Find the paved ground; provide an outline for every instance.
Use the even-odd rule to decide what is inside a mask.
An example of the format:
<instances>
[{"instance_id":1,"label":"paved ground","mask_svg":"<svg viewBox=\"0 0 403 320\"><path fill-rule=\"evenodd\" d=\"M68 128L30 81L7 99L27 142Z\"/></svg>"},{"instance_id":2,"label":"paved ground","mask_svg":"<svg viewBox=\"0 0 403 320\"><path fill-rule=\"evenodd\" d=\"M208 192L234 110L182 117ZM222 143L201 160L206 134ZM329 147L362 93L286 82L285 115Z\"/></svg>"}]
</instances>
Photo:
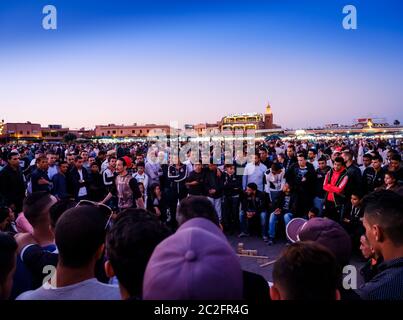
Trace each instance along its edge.
<instances>
[{"instance_id":1,"label":"paved ground","mask_svg":"<svg viewBox=\"0 0 403 320\"><path fill-rule=\"evenodd\" d=\"M260 259L249 257L240 257L241 266L244 270L256 273L261 275L268 281L272 282L272 276L273 264L265 267L260 267L260 265L266 262L274 260L278 257L282 250L285 246L286 242L285 240L281 241L282 240L277 241L275 245L269 246L261 239L253 236L246 238L239 238L235 236L227 236L230 243L236 251L239 242L244 243L244 249L258 250L258 255L265 256L269 259ZM358 270L362 267L364 263L359 256L353 256L350 262L352 265L356 266ZM360 276L358 278L358 287L363 282Z\"/></svg>"}]
</instances>

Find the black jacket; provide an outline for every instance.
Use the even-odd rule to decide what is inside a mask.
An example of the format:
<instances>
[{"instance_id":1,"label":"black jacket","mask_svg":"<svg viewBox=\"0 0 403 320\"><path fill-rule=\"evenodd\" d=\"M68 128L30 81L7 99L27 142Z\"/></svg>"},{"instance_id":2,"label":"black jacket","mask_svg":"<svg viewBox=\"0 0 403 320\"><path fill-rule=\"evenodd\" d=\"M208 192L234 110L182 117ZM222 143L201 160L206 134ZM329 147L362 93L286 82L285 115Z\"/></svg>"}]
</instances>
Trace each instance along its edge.
<instances>
[{"instance_id":1,"label":"black jacket","mask_svg":"<svg viewBox=\"0 0 403 320\"><path fill-rule=\"evenodd\" d=\"M216 199L220 198L222 196L223 188L223 177L222 173L220 177L217 176L217 172L215 171L207 170L205 174L205 191L208 197L210 197ZM216 190L215 194L211 195L210 196L209 192L210 189L214 189ZM217 171L219 170L218 168Z\"/></svg>"},{"instance_id":2,"label":"black jacket","mask_svg":"<svg viewBox=\"0 0 403 320\"><path fill-rule=\"evenodd\" d=\"M296 213L296 209L297 199L295 194L291 193L289 196L289 201L287 205L286 200L287 195L282 191L281 191L274 204L273 205L273 210L280 208L283 214L287 213L291 213L295 214Z\"/></svg>"},{"instance_id":3,"label":"black jacket","mask_svg":"<svg viewBox=\"0 0 403 320\"><path fill-rule=\"evenodd\" d=\"M84 182L82 183L78 182L80 181L80 176L78 171L76 167L75 167L69 172L68 176L68 180L69 190L74 197L78 198L79 191L81 187L86 187L87 189L87 193L88 195L89 180L89 176L87 170L84 168L82 168L82 173Z\"/></svg>"},{"instance_id":4,"label":"black jacket","mask_svg":"<svg viewBox=\"0 0 403 320\"><path fill-rule=\"evenodd\" d=\"M223 192L224 196L239 196L242 190L242 181L240 177L234 173L234 174L230 176L227 172L223 172Z\"/></svg>"},{"instance_id":5,"label":"black jacket","mask_svg":"<svg viewBox=\"0 0 403 320\"><path fill-rule=\"evenodd\" d=\"M288 184L289 183L293 190L299 194L303 194L313 196L315 189L315 185L316 179L315 170L312 164L308 162L306 164L306 172L304 176L306 180L302 181L303 177L301 175L301 170L298 163L293 164L286 173L285 177Z\"/></svg>"},{"instance_id":6,"label":"black jacket","mask_svg":"<svg viewBox=\"0 0 403 320\"><path fill-rule=\"evenodd\" d=\"M25 184L23 176L21 171L19 168L16 170L12 169L8 164L0 173L0 201L2 197L3 202L4 200L4 205L9 206L14 205L16 208L16 213L22 212L22 206L25 195Z\"/></svg>"},{"instance_id":7,"label":"black jacket","mask_svg":"<svg viewBox=\"0 0 403 320\"><path fill-rule=\"evenodd\" d=\"M266 194L263 192L258 190L257 189L255 198L252 197L245 194L242 199L241 204L242 211L247 212L254 212L259 213L268 211L268 198Z\"/></svg>"},{"instance_id":8,"label":"black jacket","mask_svg":"<svg viewBox=\"0 0 403 320\"><path fill-rule=\"evenodd\" d=\"M365 194L369 193L373 191L377 188L383 186L384 182L385 171L381 168L377 173L373 167L369 167L364 170L362 178L362 186L364 193Z\"/></svg>"}]
</instances>

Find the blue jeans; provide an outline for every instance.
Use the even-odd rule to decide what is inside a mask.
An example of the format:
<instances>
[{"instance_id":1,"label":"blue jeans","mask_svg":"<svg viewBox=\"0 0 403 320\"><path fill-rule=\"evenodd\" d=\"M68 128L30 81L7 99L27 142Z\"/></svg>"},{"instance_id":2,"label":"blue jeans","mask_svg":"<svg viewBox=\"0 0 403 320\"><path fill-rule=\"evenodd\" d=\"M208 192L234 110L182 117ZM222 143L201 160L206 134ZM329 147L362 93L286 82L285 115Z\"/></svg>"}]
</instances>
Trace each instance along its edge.
<instances>
[{"instance_id":1,"label":"blue jeans","mask_svg":"<svg viewBox=\"0 0 403 320\"><path fill-rule=\"evenodd\" d=\"M245 212L241 210L239 215L240 219L240 231L244 233L248 233L249 225L249 220L247 217L246 212ZM267 236L267 212L264 211L260 213L260 220L261 230L262 236Z\"/></svg>"},{"instance_id":2,"label":"blue jeans","mask_svg":"<svg viewBox=\"0 0 403 320\"><path fill-rule=\"evenodd\" d=\"M276 230L276 226L278 221L282 215L283 214L276 215L273 211L270 215L269 222L269 236L271 239L275 239ZM286 226L293 218L293 214L291 213L285 213L283 217L285 225Z\"/></svg>"},{"instance_id":3,"label":"blue jeans","mask_svg":"<svg viewBox=\"0 0 403 320\"><path fill-rule=\"evenodd\" d=\"M324 203L324 199L318 198L320 197L315 197L313 201L314 205L314 207L316 207L319 211L319 217L322 217L323 215L323 209Z\"/></svg>"}]
</instances>

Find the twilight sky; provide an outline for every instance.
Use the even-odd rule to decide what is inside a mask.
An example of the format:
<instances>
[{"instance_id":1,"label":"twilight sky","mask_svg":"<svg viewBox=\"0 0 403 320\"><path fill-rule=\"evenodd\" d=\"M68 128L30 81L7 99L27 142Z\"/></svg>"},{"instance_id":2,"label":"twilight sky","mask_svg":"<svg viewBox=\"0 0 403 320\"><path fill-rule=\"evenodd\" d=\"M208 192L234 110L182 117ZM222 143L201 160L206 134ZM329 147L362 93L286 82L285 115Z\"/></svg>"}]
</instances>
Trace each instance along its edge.
<instances>
[{"instance_id":1,"label":"twilight sky","mask_svg":"<svg viewBox=\"0 0 403 320\"><path fill-rule=\"evenodd\" d=\"M330 123L352 123L355 118L370 116L385 117L389 122L403 117L403 2L398 0L325 0L130 0L0 0L0 117L7 122L37 122L43 124L62 124L71 128L92 127L97 124L166 123L177 121L182 125L186 123L215 122L227 114L241 112L263 112L268 100L272 106L276 123L288 128L308 127ZM42 29L42 8L49 3L55 5L58 11L58 29L49 31ZM344 30L342 9L348 3L357 7L358 30Z\"/></svg>"}]
</instances>

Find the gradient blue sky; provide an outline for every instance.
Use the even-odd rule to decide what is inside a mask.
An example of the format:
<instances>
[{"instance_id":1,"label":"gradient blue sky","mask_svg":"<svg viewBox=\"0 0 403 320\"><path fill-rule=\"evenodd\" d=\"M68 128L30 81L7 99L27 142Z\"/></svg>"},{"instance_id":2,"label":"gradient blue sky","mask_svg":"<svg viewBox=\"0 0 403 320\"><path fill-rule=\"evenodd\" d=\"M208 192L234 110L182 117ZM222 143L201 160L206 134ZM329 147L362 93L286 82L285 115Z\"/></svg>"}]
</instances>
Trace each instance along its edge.
<instances>
[{"instance_id":1,"label":"gradient blue sky","mask_svg":"<svg viewBox=\"0 0 403 320\"><path fill-rule=\"evenodd\" d=\"M361 1L317 0L241 0L126 0L103 1L95 0L0 0L0 117L9 122L30 120L44 125L58 123L75 128L83 126L91 127L96 124L167 123L178 120L179 124L217 121L226 114L240 112L263 112L268 100L272 104L276 123L289 128L313 126L329 123L352 123L355 118L369 116L385 117L389 121L403 118L403 1L368 0ZM47 4L54 4L58 11L58 29L52 32L42 29L42 7ZM358 30L347 31L342 28L342 7L347 4L355 4L358 14Z\"/></svg>"}]
</instances>

